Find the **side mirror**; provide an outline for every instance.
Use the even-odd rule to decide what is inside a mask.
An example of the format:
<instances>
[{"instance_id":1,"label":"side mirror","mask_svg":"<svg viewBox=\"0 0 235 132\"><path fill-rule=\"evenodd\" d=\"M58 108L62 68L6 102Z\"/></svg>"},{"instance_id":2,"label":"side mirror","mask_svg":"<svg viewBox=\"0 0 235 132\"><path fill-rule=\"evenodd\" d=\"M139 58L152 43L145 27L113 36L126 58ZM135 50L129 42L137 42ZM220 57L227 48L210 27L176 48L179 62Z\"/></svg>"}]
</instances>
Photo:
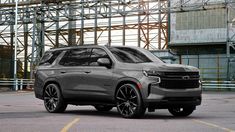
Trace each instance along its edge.
<instances>
[{"instance_id":1,"label":"side mirror","mask_svg":"<svg viewBox=\"0 0 235 132\"><path fill-rule=\"evenodd\" d=\"M105 67L110 68L111 64L110 60L107 58L99 58L97 61L97 63L101 66L107 66Z\"/></svg>"}]
</instances>

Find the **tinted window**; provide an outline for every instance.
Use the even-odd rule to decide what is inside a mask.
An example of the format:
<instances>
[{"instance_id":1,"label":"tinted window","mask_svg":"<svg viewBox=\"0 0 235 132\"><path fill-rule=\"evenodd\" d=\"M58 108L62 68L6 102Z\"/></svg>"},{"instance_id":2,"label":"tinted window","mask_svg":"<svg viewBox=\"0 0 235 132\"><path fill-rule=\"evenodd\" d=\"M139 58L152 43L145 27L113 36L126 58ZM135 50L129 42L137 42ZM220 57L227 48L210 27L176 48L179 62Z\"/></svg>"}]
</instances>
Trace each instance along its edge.
<instances>
[{"instance_id":1,"label":"tinted window","mask_svg":"<svg viewBox=\"0 0 235 132\"><path fill-rule=\"evenodd\" d=\"M48 51L47 53L46 51L39 64L40 65L48 65L52 64L57 57L58 57L61 52L62 51L52 51L54 52Z\"/></svg>"},{"instance_id":2,"label":"tinted window","mask_svg":"<svg viewBox=\"0 0 235 132\"><path fill-rule=\"evenodd\" d=\"M116 58L118 60L121 62L128 63L139 63L152 62L149 58L139 51L134 49L130 48L111 47L110 50L112 53Z\"/></svg>"},{"instance_id":3,"label":"tinted window","mask_svg":"<svg viewBox=\"0 0 235 132\"><path fill-rule=\"evenodd\" d=\"M83 48L79 48L81 49L74 49L67 51L61 60L59 64L66 66L87 66L89 62L90 52L91 54L91 49Z\"/></svg>"},{"instance_id":4,"label":"tinted window","mask_svg":"<svg viewBox=\"0 0 235 132\"><path fill-rule=\"evenodd\" d=\"M93 49L91 54L90 61L90 65L93 66L98 66L97 60L100 58L109 58L107 54L103 49L102 49L97 48Z\"/></svg>"}]
</instances>

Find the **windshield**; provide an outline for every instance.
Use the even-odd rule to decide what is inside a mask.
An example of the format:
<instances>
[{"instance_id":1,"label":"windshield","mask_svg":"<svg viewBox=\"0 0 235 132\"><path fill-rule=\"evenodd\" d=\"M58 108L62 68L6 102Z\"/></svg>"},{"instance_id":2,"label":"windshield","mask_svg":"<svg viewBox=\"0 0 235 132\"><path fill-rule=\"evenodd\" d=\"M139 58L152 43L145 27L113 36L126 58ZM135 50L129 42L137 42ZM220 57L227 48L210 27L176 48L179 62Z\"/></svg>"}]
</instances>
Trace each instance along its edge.
<instances>
[{"instance_id":1,"label":"windshield","mask_svg":"<svg viewBox=\"0 0 235 132\"><path fill-rule=\"evenodd\" d=\"M146 55L135 49L123 47L111 47L109 48L112 53L118 61L126 63L141 63L152 62Z\"/></svg>"}]
</instances>

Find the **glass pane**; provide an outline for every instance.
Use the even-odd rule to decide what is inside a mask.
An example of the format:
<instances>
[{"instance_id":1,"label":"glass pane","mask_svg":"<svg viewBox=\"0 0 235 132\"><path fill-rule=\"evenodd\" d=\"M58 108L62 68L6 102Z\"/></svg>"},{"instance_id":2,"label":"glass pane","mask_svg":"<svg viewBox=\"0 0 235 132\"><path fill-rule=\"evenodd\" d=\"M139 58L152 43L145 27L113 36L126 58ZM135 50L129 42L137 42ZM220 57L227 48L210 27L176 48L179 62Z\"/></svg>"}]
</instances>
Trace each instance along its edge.
<instances>
[{"instance_id":1,"label":"glass pane","mask_svg":"<svg viewBox=\"0 0 235 132\"><path fill-rule=\"evenodd\" d=\"M109 58L107 54L103 49L96 48L92 50L92 52L90 60L90 64L88 65L94 66L98 66L97 60L100 58Z\"/></svg>"},{"instance_id":2,"label":"glass pane","mask_svg":"<svg viewBox=\"0 0 235 132\"><path fill-rule=\"evenodd\" d=\"M52 64L57 57L58 57L61 52L62 51L55 51L53 52L45 52L44 56L42 58L40 63L38 64L41 65L48 65Z\"/></svg>"},{"instance_id":3,"label":"glass pane","mask_svg":"<svg viewBox=\"0 0 235 132\"><path fill-rule=\"evenodd\" d=\"M117 59L118 60L121 62L128 63L139 63L152 62L149 58L144 55L144 54L137 50L129 48L110 48L110 50Z\"/></svg>"},{"instance_id":4,"label":"glass pane","mask_svg":"<svg viewBox=\"0 0 235 132\"><path fill-rule=\"evenodd\" d=\"M62 59L60 63L61 65L70 66L87 66L89 62L89 58L91 49L83 48L79 49L73 49L67 52Z\"/></svg>"}]
</instances>

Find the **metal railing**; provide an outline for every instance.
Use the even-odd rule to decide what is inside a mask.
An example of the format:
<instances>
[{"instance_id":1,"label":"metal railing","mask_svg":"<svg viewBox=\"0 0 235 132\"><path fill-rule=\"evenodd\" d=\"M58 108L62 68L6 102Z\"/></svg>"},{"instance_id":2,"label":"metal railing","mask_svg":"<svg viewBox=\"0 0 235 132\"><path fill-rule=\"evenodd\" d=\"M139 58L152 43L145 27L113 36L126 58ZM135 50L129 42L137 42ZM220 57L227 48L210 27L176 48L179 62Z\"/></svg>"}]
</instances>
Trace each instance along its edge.
<instances>
[{"instance_id":1,"label":"metal railing","mask_svg":"<svg viewBox=\"0 0 235 132\"><path fill-rule=\"evenodd\" d=\"M0 87L3 86L17 86L13 88L16 88L11 90L22 90L24 85L25 86L32 88L34 84L34 79L17 79L16 81L13 79L1 79L0 77ZM205 89L235 89L235 81L202 81L202 88Z\"/></svg>"},{"instance_id":2,"label":"metal railing","mask_svg":"<svg viewBox=\"0 0 235 132\"><path fill-rule=\"evenodd\" d=\"M0 79L0 87L2 86L6 87L11 86L11 87L13 86L15 87L11 89L16 91L18 90L22 90L23 88L23 86L29 87L33 88L32 87L34 84L34 79L15 79L17 80L11 79L7 79L3 78L5 79Z\"/></svg>"},{"instance_id":3,"label":"metal railing","mask_svg":"<svg viewBox=\"0 0 235 132\"><path fill-rule=\"evenodd\" d=\"M235 89L235 81L202 81L202 88L205 89Z\"/></svg>"}]
</instances>

